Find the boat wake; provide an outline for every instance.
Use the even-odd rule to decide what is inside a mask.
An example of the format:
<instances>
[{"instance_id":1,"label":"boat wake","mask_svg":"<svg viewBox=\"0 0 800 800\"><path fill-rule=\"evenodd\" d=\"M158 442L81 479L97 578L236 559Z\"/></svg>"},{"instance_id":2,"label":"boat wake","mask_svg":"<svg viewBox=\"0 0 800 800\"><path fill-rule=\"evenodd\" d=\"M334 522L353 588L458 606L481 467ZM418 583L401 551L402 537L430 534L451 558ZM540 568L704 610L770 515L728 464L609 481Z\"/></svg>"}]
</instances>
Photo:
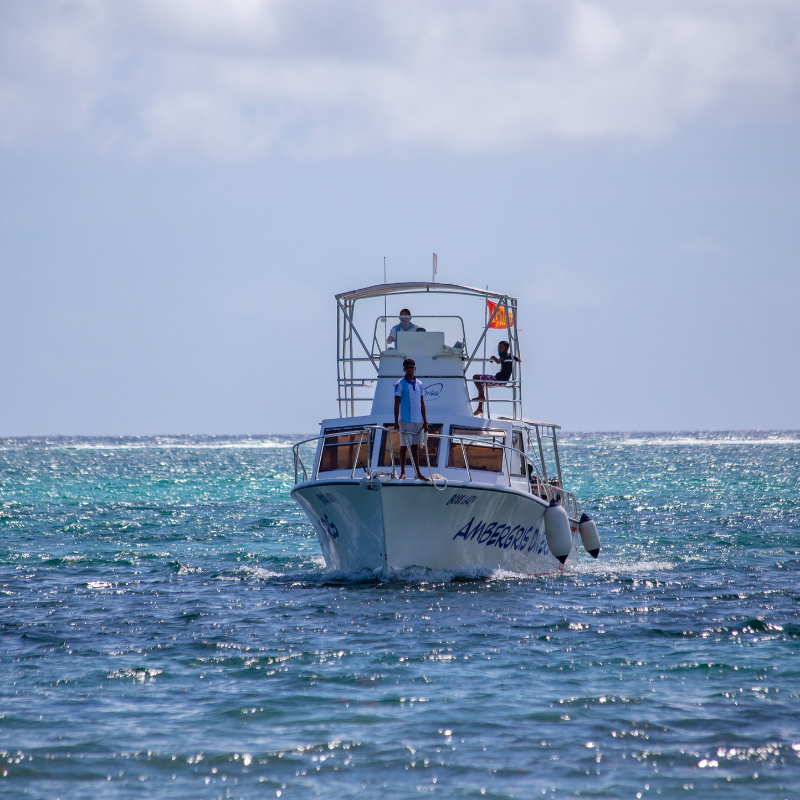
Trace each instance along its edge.
<instances>
[{"instance_id":1,"label":"boat wake","mask_svg":"<svg viewBox=\"0 0 800 800\"><path fill-rule=\"evenodd\" d=\"M477 568L449 569L431 569L417 566L397 570L389 569L372 570L366 569L354 571L302 569L280 572L256 566L245 566L237 569L233 575L218 576L223 580L243 580L290 584L317 585L420 584L432 584L529 580L545 576L556 577L561 573L557 571L534 575L503 570L489 570Z\"/></svg>"},{"instance_id":2,"label":"boat wake","mask_svg":"<svg viewBox=\"0 0 800 800\"><path fill-rule=\"evenodd\" d=\"M284 571L253 565L239 567L232 573L218 576L222 580L238 580L307 586L356 586L386 584L426 584L512 582L570 577L622 578L635 575L637 578L673 570L675 565L667 561L647 560L590 561L586 558L579 558L561 570L535 574L530 574L499 569L489 570L473 567L458 569L433 569L417 566L401 569L360 570L356 571L326 570L322 557L313 558L314 565L309 567L290 568Z\"/></svg>"}]
</instances>

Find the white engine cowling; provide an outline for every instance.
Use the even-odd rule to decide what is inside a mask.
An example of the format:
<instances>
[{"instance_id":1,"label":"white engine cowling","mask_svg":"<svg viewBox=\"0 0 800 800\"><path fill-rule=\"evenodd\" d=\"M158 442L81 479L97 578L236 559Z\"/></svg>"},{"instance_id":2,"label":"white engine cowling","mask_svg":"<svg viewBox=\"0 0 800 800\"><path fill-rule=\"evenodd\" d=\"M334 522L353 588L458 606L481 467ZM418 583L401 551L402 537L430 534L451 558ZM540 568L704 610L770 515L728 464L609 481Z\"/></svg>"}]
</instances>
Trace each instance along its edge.
<instances>
[{"instance_id":1,"label":"white engine cowling","mask_svg":"<svg viewBox=\"0 0 800 800\"><path fill-rule=\"evenodd\" d=\"M569 519L565 510L554 498L544 513L545 530L548 547L553 555L563 564L566 560L572 548L572 538Z\"/></svg>"},{"instance_id":2,"label":"white engine cowling","mask_svg":"<svg viewBox=\"0 0 800 800\"><path fill-rule=\"evenodd\" d=\"M595 558L597 558L601 547L599 536L596 525L589 515L583 513L580 518L579 529L583 544L587 552Z\"/></svg>"}]
</instances>

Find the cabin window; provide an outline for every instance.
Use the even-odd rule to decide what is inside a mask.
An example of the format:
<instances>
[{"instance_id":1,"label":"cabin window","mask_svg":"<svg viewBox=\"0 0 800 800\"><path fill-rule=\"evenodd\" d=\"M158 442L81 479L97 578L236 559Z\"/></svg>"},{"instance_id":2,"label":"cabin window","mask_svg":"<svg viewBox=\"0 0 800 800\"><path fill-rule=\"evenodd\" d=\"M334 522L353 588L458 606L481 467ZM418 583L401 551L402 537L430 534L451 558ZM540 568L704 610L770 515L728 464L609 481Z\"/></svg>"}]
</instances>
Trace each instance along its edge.
<instances>
[{"instance_id":1,"label":"cabin window","mask_svg":"<svg viewBox=\"0 0 800 800\"><path fill-rule=\"evenodd\" d=\"M502 430L492 429L477 429L452 427L451 435L457 437L470 437L473 441L464 441L462 450L462 443L458 440L450 440L448 467L465 469L466 465L464 459L465 450L470 470L496 472L503 473L504 450L502 446L505 442L506 432Z\"/></svg>"},{"instance_id":2,"label":"cabin window","mask_svg":"<svg viewBox=\"0 0 800 800\"><path fill-rule=\"evenodd\" d=\"M372 431L364 432L360 430L348 429L329 429L324 432L326 436L320 461L319 472L325 472L339 470L352 470L355 460L357 469L363 468L368 469L373 433Z\"/></svg>"},{"instance_id":3,"label":"cabin window","mask_svg":"<svg viewBox=\"0 0 800 800\"><path fill-rule=\"evenodd\" d=\"M515 475L527 475L526 462L524 455L525 451L523 431L519 430L514 430L512 434L512 445L515 451L519 451L510 454L511 472Z\"/></svg>"},{"instance_id":4,"label":"cabin window","mask_svg":"<svg viewBox=\"0 0 800 800\"><path fill-rule=\"evenodd\" d=\"M393 452L395 466L400 466L400 443L399 432L395 430L383 431L379 462L379 466L384 467L390 466ZM442 429L442 425L438 424L434 425L429 424L427 442L427 458L424 450L420 450L421 468L427 468L429 458L431 468L436 468L438 464L439 450L441 441L438 437ZM410 451L406 453L406 465L411 465ZM394 423L385 423L385 427L390 428Z\"/></svg>"}]
</instances>

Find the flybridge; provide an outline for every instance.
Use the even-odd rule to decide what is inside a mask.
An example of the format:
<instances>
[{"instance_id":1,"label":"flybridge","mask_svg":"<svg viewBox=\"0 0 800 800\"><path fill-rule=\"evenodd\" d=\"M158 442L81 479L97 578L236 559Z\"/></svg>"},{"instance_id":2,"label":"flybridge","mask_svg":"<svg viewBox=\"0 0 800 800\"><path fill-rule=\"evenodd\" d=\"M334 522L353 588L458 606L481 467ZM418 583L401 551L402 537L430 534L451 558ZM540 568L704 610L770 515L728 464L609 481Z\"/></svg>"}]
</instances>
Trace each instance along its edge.
<instances>
[{"instance_id":1,"label":"flybridge","mask_svg":"<svg viewBox=\"0 0 800 800\"><path fill-rule=\"evenodd\" d=\"M438 411L467 416L472 414L468 381L471 372L486 373L493 353L487 351L487 334L492 328L505 335L515 356L520 352L517 327L517 300L505 294L461 285L423 282L405 282L377 285L337 295L337 398L340 417L354 417L365 413L387 414L392 402L392 386L402 375L402 360L409 356L417 362L417 375L426 386L426 402L438 402ZM395 325L398 316L387 314L387 299L408 296L404 302L411 306L418 295L441 297L443 306L447 296L471 300L471 313L466 322L460 314L414 314L412 330L399 330L393 342L387 343L387 334ZM487 404L487 415L491 416L491 406L499 404L511 419L520 419L522 412L521 364L515 362L510 379L491 391ZM474 346L468 342L468 334L475 336ZM357 310L359 314L360 331L355 322ZM382 315L379 306L380 298L384 300ZM364 403L372 403L369 412Z\"/></svg>"}]
</instances>

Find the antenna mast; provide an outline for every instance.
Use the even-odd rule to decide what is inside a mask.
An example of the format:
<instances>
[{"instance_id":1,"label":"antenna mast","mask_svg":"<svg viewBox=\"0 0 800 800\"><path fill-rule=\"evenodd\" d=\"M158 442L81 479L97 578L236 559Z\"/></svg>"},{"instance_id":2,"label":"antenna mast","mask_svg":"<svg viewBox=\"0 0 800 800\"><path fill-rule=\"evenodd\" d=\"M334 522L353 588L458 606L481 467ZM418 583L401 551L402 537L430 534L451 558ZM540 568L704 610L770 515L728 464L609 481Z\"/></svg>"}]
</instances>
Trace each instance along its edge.
<instances>
[{"instance_id":1,"label":"antenna mast","mask_svg":"<svg viewBox=\"0 0 800 800\"><path fill-rule=\"evenodd\" d=\"M384 296L384 341L383 345L385 348L385 344L387 336L387 304L386 293ZM386 285L387 281L386 261L386 257L384 257L384 285Z\"/></svg>"}]
</instances>

